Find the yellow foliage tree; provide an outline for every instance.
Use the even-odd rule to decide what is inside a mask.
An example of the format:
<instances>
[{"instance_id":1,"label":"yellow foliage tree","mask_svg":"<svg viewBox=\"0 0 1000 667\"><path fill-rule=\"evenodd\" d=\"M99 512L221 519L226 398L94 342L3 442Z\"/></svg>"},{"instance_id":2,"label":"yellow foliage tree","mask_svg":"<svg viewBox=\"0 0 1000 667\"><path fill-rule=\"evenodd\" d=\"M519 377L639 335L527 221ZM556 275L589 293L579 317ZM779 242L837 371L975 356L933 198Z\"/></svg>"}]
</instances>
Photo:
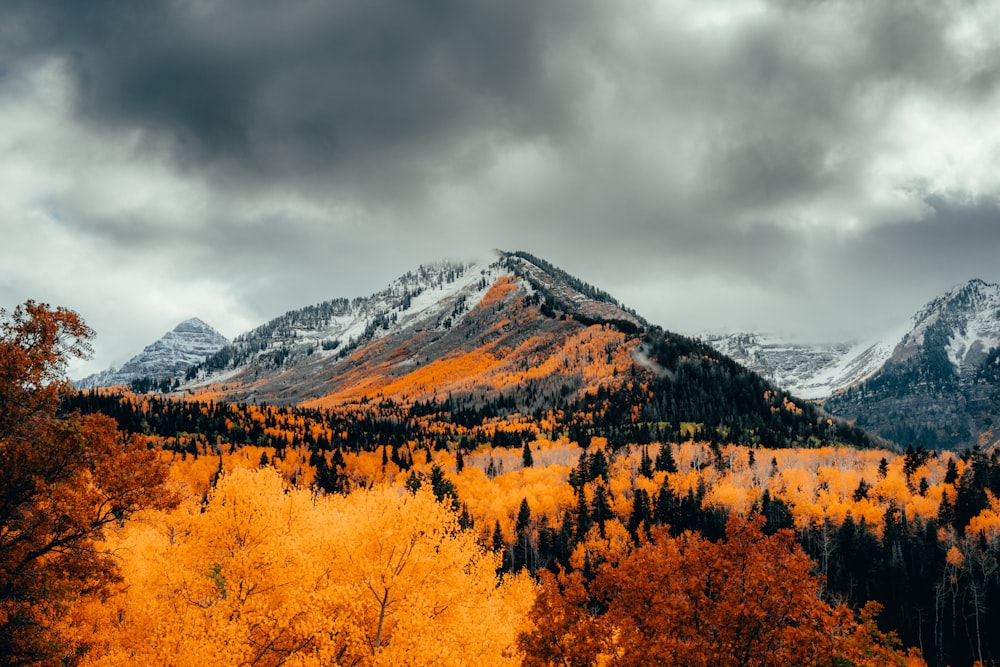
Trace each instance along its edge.
<instances>
[{"instance_id":1,"label":"yellow foliage tree","mask_svg":"<svg viewBox=\"0 0 1000 667\"><path fill-rule=\"evenodd\" d=\"M498 556L481 548L471 533L459 529L455 515L424 490L411 494L386 487L354 492L347 496L317 496L309 490L288 488L275 470L267 467L258 470L236 469L221 478L204 508L192 502L175 511L151 517L145 525L121 531L112 542L126 570L125 586L104 606L88 610L88 621L101 646L86 665L150 664L179 665L406 665L519 664L515 642L535 595L533 582L523 577L497 579Z\"/></svg>"}]
</instances>

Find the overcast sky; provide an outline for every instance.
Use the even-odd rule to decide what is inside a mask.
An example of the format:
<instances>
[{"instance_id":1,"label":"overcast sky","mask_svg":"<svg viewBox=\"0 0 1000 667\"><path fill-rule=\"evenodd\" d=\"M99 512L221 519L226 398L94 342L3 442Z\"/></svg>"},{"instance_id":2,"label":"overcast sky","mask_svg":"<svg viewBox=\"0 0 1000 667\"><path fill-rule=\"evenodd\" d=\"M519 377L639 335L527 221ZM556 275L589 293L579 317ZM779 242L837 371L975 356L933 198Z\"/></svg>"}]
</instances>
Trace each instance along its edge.
<instances>
[{"instance_id":1,"label":"overcast sky","mask_svg":"<svg viewBox=\"0 0 1000 667\"><path fill-rule=\"evenodd\" d=\"M97 330L95 358L73 375L121 363L185 318L198 315L231 337L290 309L340 296L366 296L423 262L481 257L493 247L527 250L608 291L655 323L676 331L765 329L809 341L871 336L904 320L929 299L968 278L1000 279L1000 3L968 1L523 0L201 0L151 1L4 0L0 10L0 305L9 309L29 298L75 309Z\"/></svg>"}]
</instances>

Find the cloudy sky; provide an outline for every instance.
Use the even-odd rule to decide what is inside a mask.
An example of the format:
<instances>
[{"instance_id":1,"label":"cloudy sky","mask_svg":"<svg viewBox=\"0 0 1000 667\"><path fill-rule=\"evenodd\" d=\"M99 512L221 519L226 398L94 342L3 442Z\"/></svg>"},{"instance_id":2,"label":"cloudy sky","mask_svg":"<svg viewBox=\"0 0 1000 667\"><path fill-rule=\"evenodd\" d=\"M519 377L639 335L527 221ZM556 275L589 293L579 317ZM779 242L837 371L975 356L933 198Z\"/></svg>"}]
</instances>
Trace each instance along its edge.
<instances>
[{"instance_id":1,"label":"cloudy sky","mask_svg":"<svg viewBox=\"0 0 1000 667\"><path fill-rule=\"evenodd\" d=\"M1000 281L1000 6L997 2L893 0L622 0L288 0L117 0L4 0L0 9L0 305L9 309L29 298L74 308L97 330L96 357L74 375L122 362L187 317L200 316L230 337L292 308L340 296L367 295L422 262L479 257L494 247L527 250L610 292L657 324L688 334L720 329L764 329L814 341L864 337L895 325L935 295L972 277Z\"/></svg>"}]
</instances>

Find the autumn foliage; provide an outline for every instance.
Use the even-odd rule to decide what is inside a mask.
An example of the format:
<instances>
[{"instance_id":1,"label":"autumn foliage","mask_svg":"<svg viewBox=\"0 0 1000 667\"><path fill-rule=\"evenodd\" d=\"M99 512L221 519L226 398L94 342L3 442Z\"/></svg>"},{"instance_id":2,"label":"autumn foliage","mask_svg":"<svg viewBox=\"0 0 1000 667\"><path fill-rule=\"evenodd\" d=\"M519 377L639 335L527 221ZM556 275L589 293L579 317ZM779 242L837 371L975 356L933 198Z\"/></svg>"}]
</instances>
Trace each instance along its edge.
<instances>
[{"instance_id":1,"label":"autumn foliage","mask_svg":"<svg viewBox=\"0 0 1000 667\"><path fill-rule=\"evenodd\" d=\"M86 355L90 331L74 312L28 301L10 313L0 311L0 501L0 664L44 664L67 661L87 648L88 639L76 634L68 620L69 604L85 599L99 599L120 575L112 554L97 545L107 528L125 520L142 508L168 506L171 498L161 490L168 472L141 438L125 438L113 420L102 415L59 414L59 399L66 386L63 377L68 357Z\"/></svg>"},{"instance_id":2,"label":"autumn foliage","mask_svg":"<svg viewBox=\"0 0 1000 667\"><path fill-rule=\"evenodd\" d=\"M0 664L345 665L817 665L922 665L922 658L905 650L888 628L895 627L936 665L985 662L997 654L990 633L1000 583L1000 462L986 453L897 452L826 445L794 421L813 409L772 391L745 396L800 446L764 447L778 432L657 419L673 407L655 404L656 387L636 376L625 380L631 404L601 386L646 351L611 326L585 326L560 349L535 336L429 362L405 377L388 374L337 409L230 404L194 397L82 393L67 397L62 379L66 357L85 353L89 331L73 313L30 303L4 318L0 354L0 510ZM547 378L560 373L579 379L563 388L597 387L580 403L549 403ZM683 354L669 372L714 373L720 361ZM470 374L501 392L494 406L476 404ZM526 388L538 410L520 412L504 393ZM529 364L508 364L510 343ZM663 350L649 362L669 370ZM467 392L438 400L443 387Z\"/></svg>"},{"instance_id":3,"label":"autumn foliage","mask_svg":"<svg viewBox=\"0 0 1000 667\"><path fill-rule=\"evenodd\" d=\"M515 642L534 597L534 586L526 576L497 579L498 556L480 546L471 533L459 530L456 515L425 490L413 494L386 487L344 495L318 496L309 489L290 489L273 469L250 470L239 467L220 479L205 506L193 501L172 512L158 513L109 537L108 546L121 555L127 580L109 600L80 618L102 641L85 665L156 664L199 665L415 665L520 664Z\"/></svg>"},{"instance_id":4,"label":"autumn foliage","mask_svg":"<svg viewBox=\"0 0 1000 667\"><path fill-rule=\"evenodd\" d=\"M821 598L822 581L812 573L812 563L797 545L790 530L768 536L762 533L762 517L748 519L734 518L728 522L726 539L714 542L688 532L674 538L664 529L653 530L651 537L616 564L604 563L589 585L580 572L541 575L542 588L532 613L536 628L521 637L527 665L688 665L694 667L776 667L788 665L902 665L908 657L895 649L893 639L858 623L849 610L833 607ZM856 638L866 632L864 646L861 651ZM914 657L907 664L924 664Z\"/></svg>"}]
</instances>

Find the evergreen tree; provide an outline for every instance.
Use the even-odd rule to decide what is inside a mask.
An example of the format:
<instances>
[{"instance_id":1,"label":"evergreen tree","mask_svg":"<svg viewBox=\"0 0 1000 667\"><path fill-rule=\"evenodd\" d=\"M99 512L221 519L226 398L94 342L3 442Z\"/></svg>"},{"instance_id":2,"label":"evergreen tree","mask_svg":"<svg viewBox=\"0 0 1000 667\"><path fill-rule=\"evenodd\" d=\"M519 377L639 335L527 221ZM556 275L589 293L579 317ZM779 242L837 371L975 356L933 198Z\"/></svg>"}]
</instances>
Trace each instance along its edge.
<instances>
[{"instance_id":1,"label":"evergreen tree","mask_svg":"<svg viewBox=\"0 0 1000 667\"><path fill-rule=\"evenodd\" d=\"M652 519L648 492L641 488L635 488L633 491L633 499L632 510L628 522L628 529L634 538L638 539L638 533L641 526L646 526L647 530Z\"/></svg>"},{"instance_id":2,"label":"evergreen tree","mask_svg":"<svg viewBox=\"0 0 1000 667\"><path fill-rule=\"evenodd\" d=\"M956 463L954 458L950 458L948 463L945 476L943 482L946 484L951 484L953 485L958 481L959 477Z\"/></svg>"},{"instance_id":3,"label":"evergreen tree","mask_svg":"<svg viewBox=\"0 0 1000 667\"><path fill-rule=\"evenodd\" d=\"M513 570L517 571L524 568L534 572L535 558L532 541L531 518L531 510L525 497L520 504L515 526L516 544L513 560Z\"/></svg>"},{"instance_id":4,"label":"evergreen tree","mask_svg":"<svg viewBox=\"0 0 1000 667\"><path fill-rule=\"evenodd\" d=\"M640 465L639 470L639 475L648 478L652 478L654 470L653 469L653 463L648 453L647 448L644 446L641 451Z\"/></svg>"},{"instance_id":5,"label":"evergreen tree","mask_svg":"<svg viewBox=\"0 0 1000 667\"><path fill-rule=\"evenodd\" d=\"M458 497L457 490L454 484L446 478L443 471L436 463L432 468L430 476L430 480L432 491L436 499L452 509L454 511L458 511L460 504Z\"/></svg>"},{"instance_id":6,"label":"evergreen tree","mask_svg":"<svg viewBox=\"0 0 1000 667\"><path fill-rule=\"evenodd\" d=\"M665 442L660 445L659 451L655 460L655 471L664 471L669 473L673 473L677 472L677 466L672 452L672 448L669 443Z\"/></svg>"},{"instance_id":7,"label":"evergreen tree","mask_svg":"<svg viewBox=\"0 0 1000 667\"><path fill-rule=\"evenodd\" d=\"M609 465L604 453L602 450L598 450L590 457L589 474L589 480L595 480L600 476L606 483L609 479Z\"/></svg>"},{"instance_id":8,"label":"evergreen tree","mask_svg":"<svg viewBox=\"0 0 1000 667\"><path fill-rule=\"evenodd\" d=\"M529 468L533 466L533 458L529 442L526 439L523 445L522 456L522 462L524 468Z\"/></svg>"},{"instance_id":9,"label":"evergreen tree","mask_svg":"<svg viewBox=\"0 0 1000 667\"><path fill-rule=\"evenodd\" d=\"M598 526L603 538L604 532L605 522L613 517L613 513L611 507L607 489L604 484L600 483L594 487L594 497L591 504L593 520Z\"/></svg>"}]
</instances>

